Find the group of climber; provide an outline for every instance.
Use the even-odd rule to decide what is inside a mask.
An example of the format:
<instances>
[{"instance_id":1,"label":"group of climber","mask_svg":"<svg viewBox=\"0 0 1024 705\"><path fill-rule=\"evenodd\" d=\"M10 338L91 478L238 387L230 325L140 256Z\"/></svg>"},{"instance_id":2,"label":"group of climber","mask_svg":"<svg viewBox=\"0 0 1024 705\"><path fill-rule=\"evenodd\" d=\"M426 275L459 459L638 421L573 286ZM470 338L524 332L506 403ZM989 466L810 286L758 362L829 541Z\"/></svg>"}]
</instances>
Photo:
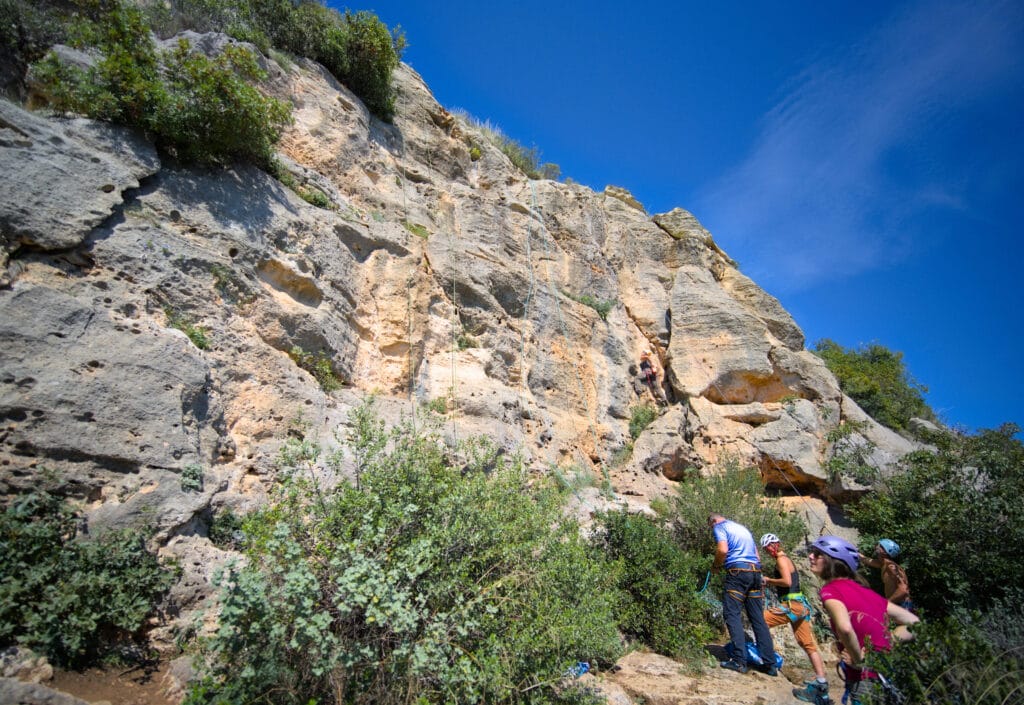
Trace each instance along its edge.
<instances>
[{"instance_id":1,"label":"group of climber","mask_svg":"<svg viewBox=\"0 0 1024 705\"><path fill-rule=\"evenodd\" d=\"M814 668L815 678L792 692L798 700L823 705L831 705L828 682L811 624L812 608L801 590L799 573L775 534L764 534L759 545L775 560L776 568L773 577L763 577L759 552L749 529L714 512L708 519L717 546L712 572L724 571L723 614L730 638L729 658L719 664L724 668L745 674L751 667L774 677L779 669L769 629L788 623ZM841 654L840 669L847 688L842 701L850 705L885 702L892 687L882 675L864 666L865 650L888 651L893 640L908 641L914 637L906 627L919 621L912 609L906 572L896 561L900 548L893 540L883 539L876 545L873 558L861 554L852 544L836 536L822 536L809 545L808 556L810 571L824 583L819 594ZM880 569L886 597L871 590L857 572L862 563ZM748 652L741 614L745 610L755 637L756 649ZM764 585L775 588L780 606L764 610Z\"/></svg>"}]
</instances>

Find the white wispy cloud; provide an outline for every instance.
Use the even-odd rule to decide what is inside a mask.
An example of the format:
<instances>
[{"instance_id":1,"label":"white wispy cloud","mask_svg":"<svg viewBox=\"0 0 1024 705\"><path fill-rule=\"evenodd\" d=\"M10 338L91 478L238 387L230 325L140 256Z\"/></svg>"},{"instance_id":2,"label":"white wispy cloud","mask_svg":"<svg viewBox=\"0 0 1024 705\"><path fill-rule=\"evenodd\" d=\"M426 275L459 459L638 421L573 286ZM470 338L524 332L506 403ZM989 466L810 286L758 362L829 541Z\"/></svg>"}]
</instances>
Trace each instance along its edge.
<instances>
[{"instance_id":1,"label":"white wispy cloud","mask_svg":"<svg viewBox=\"0 0 1024 705\"><path fill-rule=\"evenodd\" d=\"M918 170L904 164L896 171L891 161L904 147L927 156L931 140L941 141L950 121L974 101L1022 80L1024 13L1019 2L959 3L932 0L905 7L857 45L840 48L829 58L810 66L791 81L792 88L763 119L761 131L747 158L698 196L695 210L750 274L773 290L800 290L829 279L852 275L909 255L919 243L914 218L932 208L963 208L955 183L942 175L941 164Z\"/></svg>"}]
</instances>

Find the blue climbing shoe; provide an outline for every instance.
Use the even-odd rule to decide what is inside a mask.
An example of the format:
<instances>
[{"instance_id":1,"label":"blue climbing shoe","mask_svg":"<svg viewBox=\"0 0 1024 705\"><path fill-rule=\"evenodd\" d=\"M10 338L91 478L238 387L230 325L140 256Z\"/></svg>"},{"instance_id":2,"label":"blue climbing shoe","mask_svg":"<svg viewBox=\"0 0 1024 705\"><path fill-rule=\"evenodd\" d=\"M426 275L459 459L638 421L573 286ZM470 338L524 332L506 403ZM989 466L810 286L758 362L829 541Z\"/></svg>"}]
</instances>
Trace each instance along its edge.
<instances>
[{"instance_id":1,"label":"blue climbing shoe","mask_svg":"<svg viewBox=\"0 0 1024 705\"><path fill-rule=\"evenodd\" d=\"M744 674L748 672L748 666L744 663L730 658L729 660L720 662L720 666L723 668L735 671Z\"/></svg>"},{"instance_id":2,"label":"blue climbing shoe","mask_svg":"<svg viewBox=\"0 0 1024 705\"><path fill-rule=\"evenodd\" d=\"M807 681L803 689L793 689L793 694L798 700L816 705L833 705L829 695L829 687L827 683L822 684L816 681Z\"/></svg>"}]
</instances>

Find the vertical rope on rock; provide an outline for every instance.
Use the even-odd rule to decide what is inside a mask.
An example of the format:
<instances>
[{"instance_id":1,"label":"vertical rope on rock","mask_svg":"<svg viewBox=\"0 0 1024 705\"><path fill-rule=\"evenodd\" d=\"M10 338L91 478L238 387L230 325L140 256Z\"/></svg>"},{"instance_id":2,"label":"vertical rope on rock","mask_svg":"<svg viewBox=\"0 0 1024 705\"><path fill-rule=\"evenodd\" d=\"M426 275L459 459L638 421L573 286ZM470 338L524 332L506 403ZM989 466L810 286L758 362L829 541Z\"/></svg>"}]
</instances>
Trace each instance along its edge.
<instances>
[{"instance_id":1,"label":"vertical rope on rock","mask_svg":"<svg viewBox=\"0 0 1024 705\"><path fill-rule=\"evenodd\" d=\"M596 430L596 422L593 417L590 406L586 388L578 367L573 366L574 373L578 384L585 409L594 447L594 453L598 452L599 445ZM567 329L562 314L559 298L559 293L555 287L546 263L545 264L545 274L556 310L556 316L563 339L567 347L571 347ZM532 179L530 183L532 201L531 208L531 215L538 221L540 232L550 236L538 207L535 183ZM601 471L605 486L604 491L611 491L610 477L603 463L601 463ZM550 256L547 239L542 237L545 250L545 262Z\"/></svg>"}]
</instances>

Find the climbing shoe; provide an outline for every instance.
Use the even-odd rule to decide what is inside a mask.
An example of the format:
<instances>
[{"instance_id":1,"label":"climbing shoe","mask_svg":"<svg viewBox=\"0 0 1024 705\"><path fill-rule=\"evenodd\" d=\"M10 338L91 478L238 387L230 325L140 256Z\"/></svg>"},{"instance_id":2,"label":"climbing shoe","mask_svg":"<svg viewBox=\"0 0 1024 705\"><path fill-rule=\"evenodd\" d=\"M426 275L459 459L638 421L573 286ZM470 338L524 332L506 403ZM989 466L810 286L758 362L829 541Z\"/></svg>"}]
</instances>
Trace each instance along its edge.
<instances>
[{"instance_id":1,"label":"climbing shoe","mask_svg":"<svg viewBox=\"0 0 1024 705\"><path fill-rule=\"evenodd\" d=\"M816 705L833 705L829 695L829 688L827 683L823 684L816 681L810 681L805 683L804 689L793 689L793 694L798 700Z\"/></svg>"},{"instance_id":2,"label":"climbing shoe","mask_svg":"<svg viewBox=\"0 0 1024 705\"><path fill-rule=\"evenodd\" d=\"M754 666L755 670L756 670L766 675L774 677L778 675L778 668L774 665L769 665L762 663Z\"/></svg>"},{"instance_id":3,"label":"climbing shoe","mask_svg":"<svg viewBox=\"0 0 1024 705\"><path fill-rule=\"evenodd\" d=\"M747 673L748 669L747 665L734 659L720 662L720 666L723 668L735 671L741 673Z\"/></svg>"}]
</instances>

